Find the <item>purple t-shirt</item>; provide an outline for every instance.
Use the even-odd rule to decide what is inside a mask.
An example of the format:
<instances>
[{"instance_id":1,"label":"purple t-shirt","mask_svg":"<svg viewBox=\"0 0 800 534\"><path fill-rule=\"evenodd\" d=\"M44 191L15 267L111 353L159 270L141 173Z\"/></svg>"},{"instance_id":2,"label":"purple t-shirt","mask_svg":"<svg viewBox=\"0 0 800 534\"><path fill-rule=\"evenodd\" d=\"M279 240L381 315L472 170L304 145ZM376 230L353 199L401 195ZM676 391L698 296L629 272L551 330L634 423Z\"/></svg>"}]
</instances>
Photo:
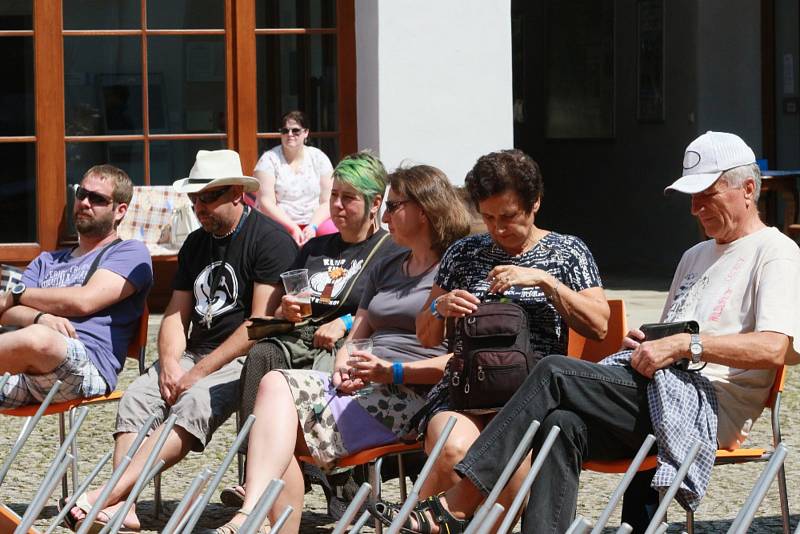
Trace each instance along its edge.
<instances>
[{"instance_id":1,"label":"purple t-shirt","mask_svg":"<svg viewBox=\"0 0 800 534\"><path fill-rule=\"evenodd\" d=\"M75 329L79 340L84 343L88 355L108 385L109 393L116 387L118 373L122 370L130 341L135 333L139 318L143 312L146 298L153 280L153 273L150 255L144 244L137 240L125 240L111 246L102 257L98 269L104 269L118 274L133 284L137 291L129 297L110 306L91 316L77 317L68 317ZM71 255L73 248L42 253L29 264L22 279L27 287L51 288L81 286L94 260L100 249L76 258Z\"/></svg>"}]
</instances>

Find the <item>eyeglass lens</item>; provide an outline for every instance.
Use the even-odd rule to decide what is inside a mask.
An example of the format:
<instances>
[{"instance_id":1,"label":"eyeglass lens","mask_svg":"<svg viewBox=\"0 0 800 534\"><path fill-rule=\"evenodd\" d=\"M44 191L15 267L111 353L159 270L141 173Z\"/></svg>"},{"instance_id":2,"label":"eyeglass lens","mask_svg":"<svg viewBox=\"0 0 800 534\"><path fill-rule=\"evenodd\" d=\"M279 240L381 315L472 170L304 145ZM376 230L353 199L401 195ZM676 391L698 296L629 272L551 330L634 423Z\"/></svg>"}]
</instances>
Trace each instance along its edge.
<instances>
[{"instance_id":1,"label":"eyeglass lens","mask_svg":"<svg viewBox=\"0 0 800 534\"><path fill-rule=\"evenodd\" d=\"M193 204L199 201L205 204L209 204L214 202L220 198L229 190L229 186L214 191L210 191L201 193L189 193L188 196Z\"/></svg>"},{"instance_id":2,"label":"eyeglass lens","mask_svg":"<svg viewBox=\"0 0 800 534\"><path fill-rule=\"evenodd\" d=\"M280 133L285 135L291 133L291 134L296 136L300 134L303 130L302 128L285 128L285 127L280 129Z\"/></svg>"},{"instance_id":3,"label":"eyeglass lens","mask_svg":"<svg viewBox=\"0 0 800 534\"><path fill-rule=\"evenodd\" d=\"M105 206L113 202L113 199L99 193L92 191L86 189L79 185L75 190L75 195L78 200L82 201L87 198L88 198L91 205Z\"/></svg>"}]
</instances>

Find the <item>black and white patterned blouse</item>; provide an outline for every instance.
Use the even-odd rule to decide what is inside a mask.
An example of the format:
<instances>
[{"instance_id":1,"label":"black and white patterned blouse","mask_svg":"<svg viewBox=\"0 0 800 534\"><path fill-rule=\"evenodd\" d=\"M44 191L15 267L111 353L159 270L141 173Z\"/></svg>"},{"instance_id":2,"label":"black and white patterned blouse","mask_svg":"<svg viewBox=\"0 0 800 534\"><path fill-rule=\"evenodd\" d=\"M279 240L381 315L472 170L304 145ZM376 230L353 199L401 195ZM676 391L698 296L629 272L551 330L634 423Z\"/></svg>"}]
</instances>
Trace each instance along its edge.
<instances>
[{"instance_id":1,"label":"black and white patterned blouse","mask_svg":"<svg viewBox=\"0 0 800 534\"><path fill-rule=\"evenodd\" d=\"M482 300L486 299L489 286L488 274L495 266L510 265L544 270L576 292L589 288L602 286L597 266L591 253L583 241L574 236L551 232L546 235L531 249L517 256L511 256L493 241L489 234L482 234L465 237L454 244L444 253L435 283L447 292L457 289L466 290ZM568 330L565 322L556 309L539 287L514 286L501 295L524 307L528 315L532 347L543 354L565 354Z\"/></svg>"}]
</instances>

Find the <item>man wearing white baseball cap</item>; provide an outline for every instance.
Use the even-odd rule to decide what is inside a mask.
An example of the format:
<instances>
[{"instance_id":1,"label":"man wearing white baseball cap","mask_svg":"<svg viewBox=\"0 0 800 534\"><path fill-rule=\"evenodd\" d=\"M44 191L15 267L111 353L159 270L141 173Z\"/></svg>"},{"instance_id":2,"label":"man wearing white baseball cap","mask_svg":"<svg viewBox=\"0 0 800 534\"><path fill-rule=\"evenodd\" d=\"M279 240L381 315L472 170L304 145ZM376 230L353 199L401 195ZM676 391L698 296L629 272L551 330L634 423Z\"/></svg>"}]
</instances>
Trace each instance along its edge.
<instances>
[{"instance_id":1,"label":"man wearing white baseball cap","mask_svg":"<svg viewBox=\"0 0 800 534\"><path fill-rule=\"evenodd\" d=\"M119 404L115 433L115 464L122 460L139 430L151 414L157 414L159 425L172 413L178 418L159 456L168 467L175 464L191 450L202 451L218 427L238 408L240 375L245 357L253 343L248 340L245 318L270 313L280 304L280 274L288 269L297 256L297 244L282 227L256 210L250 210L243 201L242 194L259 190L259 181L243 174L238 153L230 150L199 151L189 177L174 181L175 191L187 193L202 227L189 235L180 250L171 299L164 313L158 339L158 361L129 387ZM101 528L131 491L161 430L159 426L141 446L119 482L113 490L94 526ZM75 529L90 510L102 488L81 496L66 522ZM133 509L124 520L122 532L138 531L140 524Z\"/></svg>"},{"instance_id":2,"label":"man wearing white baseball cap","mask_svg":"<svg viewBox=\"0 0 800 534\"><path fill-rule=\"evenodd\" d=\"M541 422L531 449L535 457L555 426L561 429L533 484L524 517L523 533L560 533L568 530L575 517L579 478L584 461L632 458L649 432L657 436L659 468L655 477L644 482L664 493L693 442L701 445L700 452L676 498L687 508L696 509L706 489L717 447L733 449L741 446L764 407L778 367L800 362L800 251L795 243L776 229L763 224L756 209L761 177L752 150L736 135L708 131L685 149L683 176L666 188L691 194L691 209L710 238L692 247L681 257L660 319L663 323L696 321L700 333L681 333L648 340L640 329L631 329L623 343L623 350L599 364L552 354L540 360L518 391L486 427L455 469L462 479L446 493L421 501L406 524L407 532L462 532L479 503L494 485L532 422ZM370 510L384 522L396 517L398 507L381 502Z\"/></svg>"}]
</instances>

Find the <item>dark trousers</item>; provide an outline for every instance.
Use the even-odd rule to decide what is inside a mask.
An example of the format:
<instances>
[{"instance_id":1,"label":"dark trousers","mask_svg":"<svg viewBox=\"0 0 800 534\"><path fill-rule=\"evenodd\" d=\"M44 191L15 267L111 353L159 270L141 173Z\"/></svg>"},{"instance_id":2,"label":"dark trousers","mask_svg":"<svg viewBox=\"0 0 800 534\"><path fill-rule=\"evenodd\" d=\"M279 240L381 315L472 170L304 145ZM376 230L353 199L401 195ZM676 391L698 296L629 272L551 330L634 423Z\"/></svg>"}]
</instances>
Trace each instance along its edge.
<instances>
[{"instance_id":1,"label":"dark trousers","mask_svg":"<svg viewBox=\"0 0 800 534\"><path fill-rule=\"evenodd\" d=\"M542 359L517 392L484 430L455 469L485 494L489 492L532 422L539 421L541 425L533 440L532 452L535 457L552 427L558 426L561 431L533 485L523 520L523 532L528 533L564 533L574 519L580 474L584 460L611 460L632 458L648 433L652 432L646 392L648 380L628 367L604 366L561 356L549 356Z\"/></svg>"}]
</instances>

